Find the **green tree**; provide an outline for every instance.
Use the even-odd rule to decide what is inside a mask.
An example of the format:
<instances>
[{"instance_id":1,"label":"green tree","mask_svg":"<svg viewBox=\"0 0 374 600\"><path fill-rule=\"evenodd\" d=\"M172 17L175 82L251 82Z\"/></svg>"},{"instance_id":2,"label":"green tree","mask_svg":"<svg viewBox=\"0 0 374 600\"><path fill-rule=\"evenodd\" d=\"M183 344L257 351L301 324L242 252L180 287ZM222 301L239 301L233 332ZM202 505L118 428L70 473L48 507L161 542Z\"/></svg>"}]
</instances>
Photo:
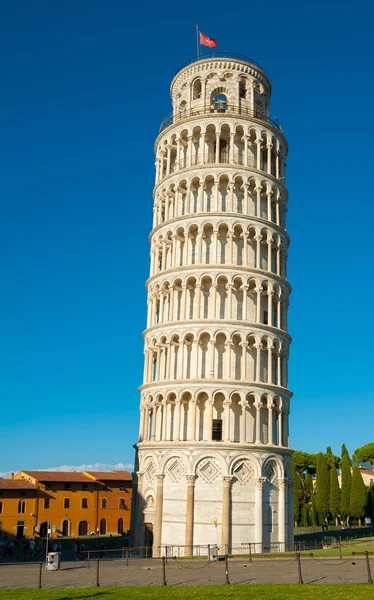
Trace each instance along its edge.
<instances>
[{"instance_id":1,"label":"green tree","mask_svg":"<svg viewBox=\"0 0 374 600\"><path fill-rule=\"evenodd\" d=\"M352 482L350 500L350 515L360 520L365 514L367 506L367 489L364 483L359 467L356 464L353 468L352 477Z\"/></svg>"},{"instance_id":2,"label":"green tree","mask_svg":"<svg viewBox=\"0 0 374 600\"><path fill-rule=\"evenodd\" d=\"M296 471L295 467L293 467L293 477L294 485L293 489L294 505L294 523L298 523L300 519L300 509L301 509L299 493L299 476L297 472Z\"/></svg>"},{"instance_id":3,"label":"green tree","mask_svg":"<svg viewBox=\"0 0 374 600\"><path fill-rule=\"evenodd\" d=\"M332 516L336 519L340 513L340 492L337 471L334 465L330 469L330 489L329 506L329 510Z\"/></svg>"},{"instance_id":4,"label":"green tree","mask_svg":"<svg viewBox=\"0 0 374 600\"><path fill-rule=\"evenodd\" d=\"M310 499L314 492L313 484L313 480L311 475L309 474L308 473L305 477L304 483L305 491L308 497L308 499Z\"/></svg>"},{"instance_id":5,"label":"green tree","mask_svg":"<svg viewBox=\"0 0 374 600\"><path fill-rule=\"evenodd\" d=\"M342 448L341 455L343 459L344 455L348 455L349 458L349 453L344 443L342 446Z\"/></svg>"},{"instance_id":6,"label":"green tree","mask_svg":"<svg viewBox=\"0 0 374 600\"><path fill-rule=\"evenodd\" d=\"M326 455L320 452L317 458L316 485L316 506L319 517L324 519L328 516L329 512L329 470Z\"/></svg>"},{"instance_id":7,"label":"green tree","mask_svg":"<svg viewBox=\"0 0 374 600\"><path fill-rule=\"evenodd\" d=\"M354 451L353 458L355 462L370 462L374 467L374 442L373 442L358 448Z\"/></svg>"},{"instance_id":8,"label":"green tree","mask_svg":"<svg viewBox=\"0 0 374 600\"><path fill-rule=\"evenodd\" d=\"M312 500L311 515L312 525L316 526L317 525L318 525L319 518L316 507L316 497L313 493Z\"/></svg>"},{"instance_id":9,"label":"green tree","mask_svg":"<svg viewBox=\"0 0 374 600\"><path fill-rule=\"evenodd\" d=\"M351 482L352 478L351 473L351 463L348 452L344 453L342 458L341 479L341 497L340 510L342 517L347 518L350 513L350 504Z\"/></svg>"}]
</instances>

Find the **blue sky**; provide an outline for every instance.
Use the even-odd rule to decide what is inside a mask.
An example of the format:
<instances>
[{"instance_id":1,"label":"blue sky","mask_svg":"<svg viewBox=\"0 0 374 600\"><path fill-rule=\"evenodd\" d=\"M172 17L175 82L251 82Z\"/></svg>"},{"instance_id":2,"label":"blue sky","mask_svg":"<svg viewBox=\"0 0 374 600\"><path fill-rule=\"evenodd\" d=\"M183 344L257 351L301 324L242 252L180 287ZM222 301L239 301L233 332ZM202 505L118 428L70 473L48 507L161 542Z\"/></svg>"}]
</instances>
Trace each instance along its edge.
<instances>
[{"instance_id":1,"label":"blue sky","mask_svg":"<svg viewBox=\"0 0 374 600\"><path fill-rule=\"evenodd\" d=\"M374 135L372 26L374 9L372 2L324 2L268 1L265 8L251 4L203 3L128 3L120 0L4 1L0 5L1 94L0 179L1 335L0 354L1 438L0 471L73 465L132 463L138 430L139 394L143 368L142 332L146 314L145 282L149 268L148 234L151 227L154 168L153 144L161 121L170 110L169 85L176 70L196 52L195 25L218 42L218 49L251 56L263 65L273 84L272 111L280 120L290 146L288 165L290 251L288 275L293 288L288 326L293 337L289 381L294 394L291 419L291 446L313 452L331 445L336 453L344 442L351 451L372 439L374 384L371 377L373 369L373 195L371 181Z\"/></svg>"}]
</instances>

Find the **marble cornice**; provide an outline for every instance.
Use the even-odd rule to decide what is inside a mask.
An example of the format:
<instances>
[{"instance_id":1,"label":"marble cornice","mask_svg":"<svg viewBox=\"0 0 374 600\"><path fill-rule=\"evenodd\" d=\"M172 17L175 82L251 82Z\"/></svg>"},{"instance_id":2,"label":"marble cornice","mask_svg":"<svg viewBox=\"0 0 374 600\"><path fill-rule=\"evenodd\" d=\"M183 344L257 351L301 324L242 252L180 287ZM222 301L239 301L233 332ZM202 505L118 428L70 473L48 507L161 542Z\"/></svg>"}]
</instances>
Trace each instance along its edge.
<instances>
[{"instance_id":1,"label":"marble cornice","mask_svg":"<svg viewBox=\"0 0 374 600\"><path fill-rule=\"evenodd\" d=\"M259 224L265 226L270 229L272 229L277 233L285 238L287 242L287 247L289 247L290 239L288 232L282 227L271 221L255 216L236 213L208 212L210 213L196 213L188 214L174 218L164 222L153 228L148 237L149 244L151 243L152 237L158 233L164 228L169 231L171 225L179 225L186 221L191 221L191 224L201 221L205 221L211 217L216 218L227 220L228 219L232 219L234 224L239 224L242 219L249 222L249 224Z\"/></svg>"},{"instance_id":2,"label":"marble cornice","mask_svg":"<svg viewBox=\"0 0 374 600\"><path fill-rule=\"evenodd\" d=\"M165 323L161 323L153 326L143 331L143 338L154 333L161 334L165 329L169 334L172 329L175 332L188 330L212 328L232 329L233 333L238 332L242 332L246 334L253 332L258 332L262 334L267 334L272 333L278 338L291 344L292 338L286 331L264 324L251 323L247 321L224 320L222 319L211 320L201 319L192 319L181 321L169 321Z\"/></svg>"},{"instance_id":3,"label":"marble cornice","mask_svg":"<svg viewBox=\"0 0 374 600\"><path fill-rule=\"evenodd\" d=\"M194 176L198 176L199 172L207 170L215 170L219 171L221 176L227 172L240 175L242 170L246 175L248 172L260 176L264 179L268 179L273 183L277 184L285 193L287 204L288 198L288 191L286 186L281 181L281 180L266 172L255 168L242 165L235 165L220 163L205 163L183 168L168 175L163 178L154 186L153 193L153 200L159 187L165 184L168 180L181 174L183 175L191 173L194 171L198 172Z\"/></svg>"},{"instance_id":4,"label":"marble cornice","mask_svg":"<svg viewBox=\"0 0 374 600\"><path fill-rule=\"evenodd\" d=\"M150 277L146 282L146 289L148 289L149 285L155 283L159 279L168 279L170 275L180 275L181 279L185 276L190 276L200 272L205 275L206 274L224 272L231 272L233 276L240 275L244 273L247 273L255 278L257 274L284 286L288 289L288 293L290 294L292 290L290 283L282 277L268 271L239 265L200 264L202 265L187 265L174 267L170 269L166 269Z\"/></svg>"},{"instance_id":5,"label":"marble cornice","mask_svg":"<svg viewBox=\"0 0 374 600\"><path fill-rule=\"evenodd\" d=\"M287 388L273 384L261 382L256 382L236 380L230 380L209 378L207 379L185 379L154 382L143 384L138 388L138 392L149 392L154 390L154 394L163 390L167 393L172 390L190 390L195 391L207 389L218 390L225 390L230 394L236 391L240 391L245 390L246 395L252 392L258 392L262 394L269 392L273 392L273 394L287 397L289 400L293 395L292 391Z\"/></svg>"}]
</instances>

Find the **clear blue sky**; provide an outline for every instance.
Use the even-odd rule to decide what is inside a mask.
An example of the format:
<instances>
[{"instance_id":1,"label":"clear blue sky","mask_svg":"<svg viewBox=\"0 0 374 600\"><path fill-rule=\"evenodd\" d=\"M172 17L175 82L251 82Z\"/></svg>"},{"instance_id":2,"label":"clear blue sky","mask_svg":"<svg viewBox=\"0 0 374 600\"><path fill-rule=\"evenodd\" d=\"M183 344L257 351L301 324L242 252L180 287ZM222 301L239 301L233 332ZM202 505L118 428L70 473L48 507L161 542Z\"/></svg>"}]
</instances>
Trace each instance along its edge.
<instances>
[{"instance_id":1,"label":"clear blue sky","mask_svg":"<svg viewBox=\"0 0 374 600\"><path fill-rule=\"evenodd\" d=\"M249 55L263 65L273 84L272 111L280 120L290 145L288 165L289 206L288 229L291 236L288 277L293 286L289 324L293 340L290 363L290 386L294 392L291 422L292 447L316 452L331 444L336 453L344 441L350 450L372 440L373 406L373 193L372 188L374 124L373 112L373 2L269 0L264 4L215 2L127 2L123 0L3 1L0 7L1 93L0 178L1 328L0 361L1 440L0 471L98 463L131 463L138 431L139 399L137 388L142 382L143 360L142 332L146 313L145 281L149 270L148 234L151 226L154 167L153 145L161 120L170 110L169 85L176 70L196 52L195 25L218 42L218 49Z\"/></svg>"}]
</instances>

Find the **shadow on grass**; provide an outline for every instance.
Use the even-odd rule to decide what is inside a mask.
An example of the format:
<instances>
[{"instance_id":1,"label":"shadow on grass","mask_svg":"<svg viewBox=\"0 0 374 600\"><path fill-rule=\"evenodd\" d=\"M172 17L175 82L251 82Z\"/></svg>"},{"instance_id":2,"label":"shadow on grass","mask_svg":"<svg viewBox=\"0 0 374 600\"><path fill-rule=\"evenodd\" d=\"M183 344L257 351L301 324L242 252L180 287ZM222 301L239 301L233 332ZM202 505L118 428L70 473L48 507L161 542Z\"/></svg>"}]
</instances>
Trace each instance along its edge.
<instances>
[{"instance_id":1,"label":"shadow on grass","mask_svg":"<svg viewBox=\"0 0 374 600\"><path fill-rule=\"evenodd\" d=\"M94 593L86 595L73 596L69 596L69 597L65 596L58 598L55 599L58 600L83 600L89 598L97 598L101 596L102 597L105 595L110 595L116 592L106 591L99 591Z\"/></svg>"}]
</instances>

